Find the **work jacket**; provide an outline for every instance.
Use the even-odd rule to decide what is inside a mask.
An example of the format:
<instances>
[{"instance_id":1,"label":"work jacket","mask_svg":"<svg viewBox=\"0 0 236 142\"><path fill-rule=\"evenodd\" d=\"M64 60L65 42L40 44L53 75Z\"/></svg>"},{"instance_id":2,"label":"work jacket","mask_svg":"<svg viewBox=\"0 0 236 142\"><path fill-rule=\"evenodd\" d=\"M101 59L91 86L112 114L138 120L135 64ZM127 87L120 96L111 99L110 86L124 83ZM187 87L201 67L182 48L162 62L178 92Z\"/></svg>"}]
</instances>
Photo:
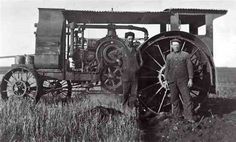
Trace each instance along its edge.
<instances>
[{"instance_id":1,"label":"work jacket","mask_svg":"<svg viewBox=\"0 0 236 142\"><path fill-rule=\"evenodd\" d=\"M142 58L140 52L137 48L132 48L131 51L127 48L129 47L124 46L121 51L122 55L121 56L122 64L121 69L122 67L122 80L125 81L137 81L137 72L140 68L142 60Z\"/></svg>"},{"instance_id":2,"label":"work jacket","mask_svg":"<svg viewBox=\"0 0 236 142\"><path fill-rule=\"evenodd\" d=\"M165 76L168 83L170 83L187 80L193 78L193 66L191 61L190 56L187 52L181 51L179 52L171 52L171 53L167 55L165 67Z\"/></svg>"}]
</instances>

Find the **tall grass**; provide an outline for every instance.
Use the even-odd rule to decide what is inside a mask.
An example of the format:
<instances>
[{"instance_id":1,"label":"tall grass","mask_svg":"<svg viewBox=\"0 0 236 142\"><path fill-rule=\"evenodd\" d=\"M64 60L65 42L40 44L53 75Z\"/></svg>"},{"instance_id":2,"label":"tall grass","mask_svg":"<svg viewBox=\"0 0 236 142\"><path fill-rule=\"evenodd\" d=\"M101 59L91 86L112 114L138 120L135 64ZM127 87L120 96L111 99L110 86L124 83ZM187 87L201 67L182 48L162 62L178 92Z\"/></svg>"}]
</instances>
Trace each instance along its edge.
<instances>
[{"instance_id":1,"label":"tall grass","mask_svg":"<svg viewBox=\"0 0 236 142\"><path fill-rule=\"evenodd\" d=\"M35 107L32 102L24 99L11 99L5 103L4 107L0 111L0 142L9 141L36 141L38 142L45 141L107 141L111 142L120 141L138 141L139 137L137 125L135 120L130 117L121 114L114 116L110 115L104 120L101 119L99 112L94 112L90 111L96 104L91 103L89 99L85 99L78 101L74 101L70 103L65 104L59 103L48 104L44 102L39 103Z\"/></svg>"},{"instance_id":2,"label":"tall grass","mask_svg":"<svg viewBox=\"0 0 236 142\"><path fill-rule=\"evenodd\" d=\"M231 98L235 98L236 96L236 68L216 68L217 70L217 85L216 83L218 93L220 97Z\"/></svg>"}]
</instances>

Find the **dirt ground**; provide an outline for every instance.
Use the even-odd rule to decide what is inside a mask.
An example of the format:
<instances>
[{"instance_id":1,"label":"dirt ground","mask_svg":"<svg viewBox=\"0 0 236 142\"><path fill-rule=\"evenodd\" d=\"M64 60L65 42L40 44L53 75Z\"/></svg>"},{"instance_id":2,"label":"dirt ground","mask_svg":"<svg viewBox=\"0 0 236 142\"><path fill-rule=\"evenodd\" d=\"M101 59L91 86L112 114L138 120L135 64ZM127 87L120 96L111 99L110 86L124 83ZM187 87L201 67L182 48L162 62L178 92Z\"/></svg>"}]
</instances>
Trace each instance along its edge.
<instances>
[{"instance_id":1,"label":"dirt ground","mask_svg":"<svg viewBox=\"0 0 236 142\"><path fill-rule=\"evenodd\" d=\"M177 121L172 118L170 113L164 112L159 115L150 115L151 117L146 118L142 118L138 120L140 132L139 136L140 136L139 140L146 142L177 142L222 142L236 142L236 92L230 95L231 97L226 96L222 96L215 94L210 96L205 105L197 114L198 121L196 123L192 124L185 121ZM116 99L114 99L114 96L109 99L109 97L101 95L99 96L95 95L90 99L95 102L100 101L104 104L107 104L112 101L117 101L118 95ZM120 102L119 98L117 102ZM115 111L121 111L116 109ZM107 101L107 103L103 101Z\"/></svg>"},{"instance_id":2,"label":"dirt ground","mask_svg":"<svg viewBox=\"0 0 236 142\"><path fill-rule=\"evenodd\" d=\"M191 124L187 122L183 121L176 121L168 114L160 114L163 116L156 116L144 121L141 135L141 139L148 142L157 141L167 141L173 142L177 141L182 142L192 142L196 141L207 142L234 142L236 139L236 99L216 98L210 98L208 102L208 109L201 110L201 111L198 115L198 122Z\"/></svg>"}]
</instances>

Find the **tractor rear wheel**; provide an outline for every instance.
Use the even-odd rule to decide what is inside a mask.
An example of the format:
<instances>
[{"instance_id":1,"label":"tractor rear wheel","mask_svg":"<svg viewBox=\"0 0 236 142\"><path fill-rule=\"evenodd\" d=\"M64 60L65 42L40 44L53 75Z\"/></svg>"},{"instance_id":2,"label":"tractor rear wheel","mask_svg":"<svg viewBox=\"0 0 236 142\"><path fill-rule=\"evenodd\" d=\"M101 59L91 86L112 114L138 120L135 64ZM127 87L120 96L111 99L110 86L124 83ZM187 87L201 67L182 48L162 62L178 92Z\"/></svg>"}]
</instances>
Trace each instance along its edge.
<instances>
[{"instance_id":1,"label":"tractor rear wheel","mask_svg":"<svg viewBox=\"0 0 236 142\"><path fill-rule=\"evenodd\" d=\"M149 110L155 113L162 111L170 110L170 91L169 93L167 82L164 75L166 57L170 52L170 40L177 38L181 40L181 50L189 53L194 67L194 83L191 89L191 96L193 97L195 105L195 109L200 103L202 103L207 96L211 83L211 76L212 72L211 68L213 67L211 57L208 48L196 37L188 33L180 32L169 32L165 33L162 33L151 38L144 43L140 48L144 63L139 73L139 101L141 106L141 110L145 111Z\"/></svg>"}]
</instances>

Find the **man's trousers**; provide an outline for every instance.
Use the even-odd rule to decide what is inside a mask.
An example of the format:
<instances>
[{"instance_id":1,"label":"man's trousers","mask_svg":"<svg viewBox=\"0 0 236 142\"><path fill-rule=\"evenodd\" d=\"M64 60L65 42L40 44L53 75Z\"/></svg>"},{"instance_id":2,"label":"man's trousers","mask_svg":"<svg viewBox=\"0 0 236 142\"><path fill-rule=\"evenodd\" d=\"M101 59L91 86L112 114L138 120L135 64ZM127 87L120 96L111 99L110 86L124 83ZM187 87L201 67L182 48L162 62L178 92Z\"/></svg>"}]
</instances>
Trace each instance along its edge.
<instances>
[{"instance_id":1,"label":"man's trousers","mask_svg":"<svg viewBox=\"0 0 236 142\"><path fill-rule=\"evenodd\" d=\"M137 100L137 96L138 82L136 81L123 81L123 90L124 100L124 104L128 103L126 104L131 108L135 107L135 104Z\"/></svg>"},{"instance_id":2,"label":"man's trousers","mask_svg":"<svg viewBox=\"0 0 236 142\"><path fill-rule=\"evenodd\" d=\"M184 116L184 118L189 120L192 119L193 119L193 111L192 113L193 108L193 104L192 99L190 95L190 90L187 85L188 84L188 80L185 79L185 80L178 81L170 83L169 85L171 96L172 109L174 116L174 117L178 118ZM183 111L182 109L183 107Z\"/></svg>"}]
</instances>

